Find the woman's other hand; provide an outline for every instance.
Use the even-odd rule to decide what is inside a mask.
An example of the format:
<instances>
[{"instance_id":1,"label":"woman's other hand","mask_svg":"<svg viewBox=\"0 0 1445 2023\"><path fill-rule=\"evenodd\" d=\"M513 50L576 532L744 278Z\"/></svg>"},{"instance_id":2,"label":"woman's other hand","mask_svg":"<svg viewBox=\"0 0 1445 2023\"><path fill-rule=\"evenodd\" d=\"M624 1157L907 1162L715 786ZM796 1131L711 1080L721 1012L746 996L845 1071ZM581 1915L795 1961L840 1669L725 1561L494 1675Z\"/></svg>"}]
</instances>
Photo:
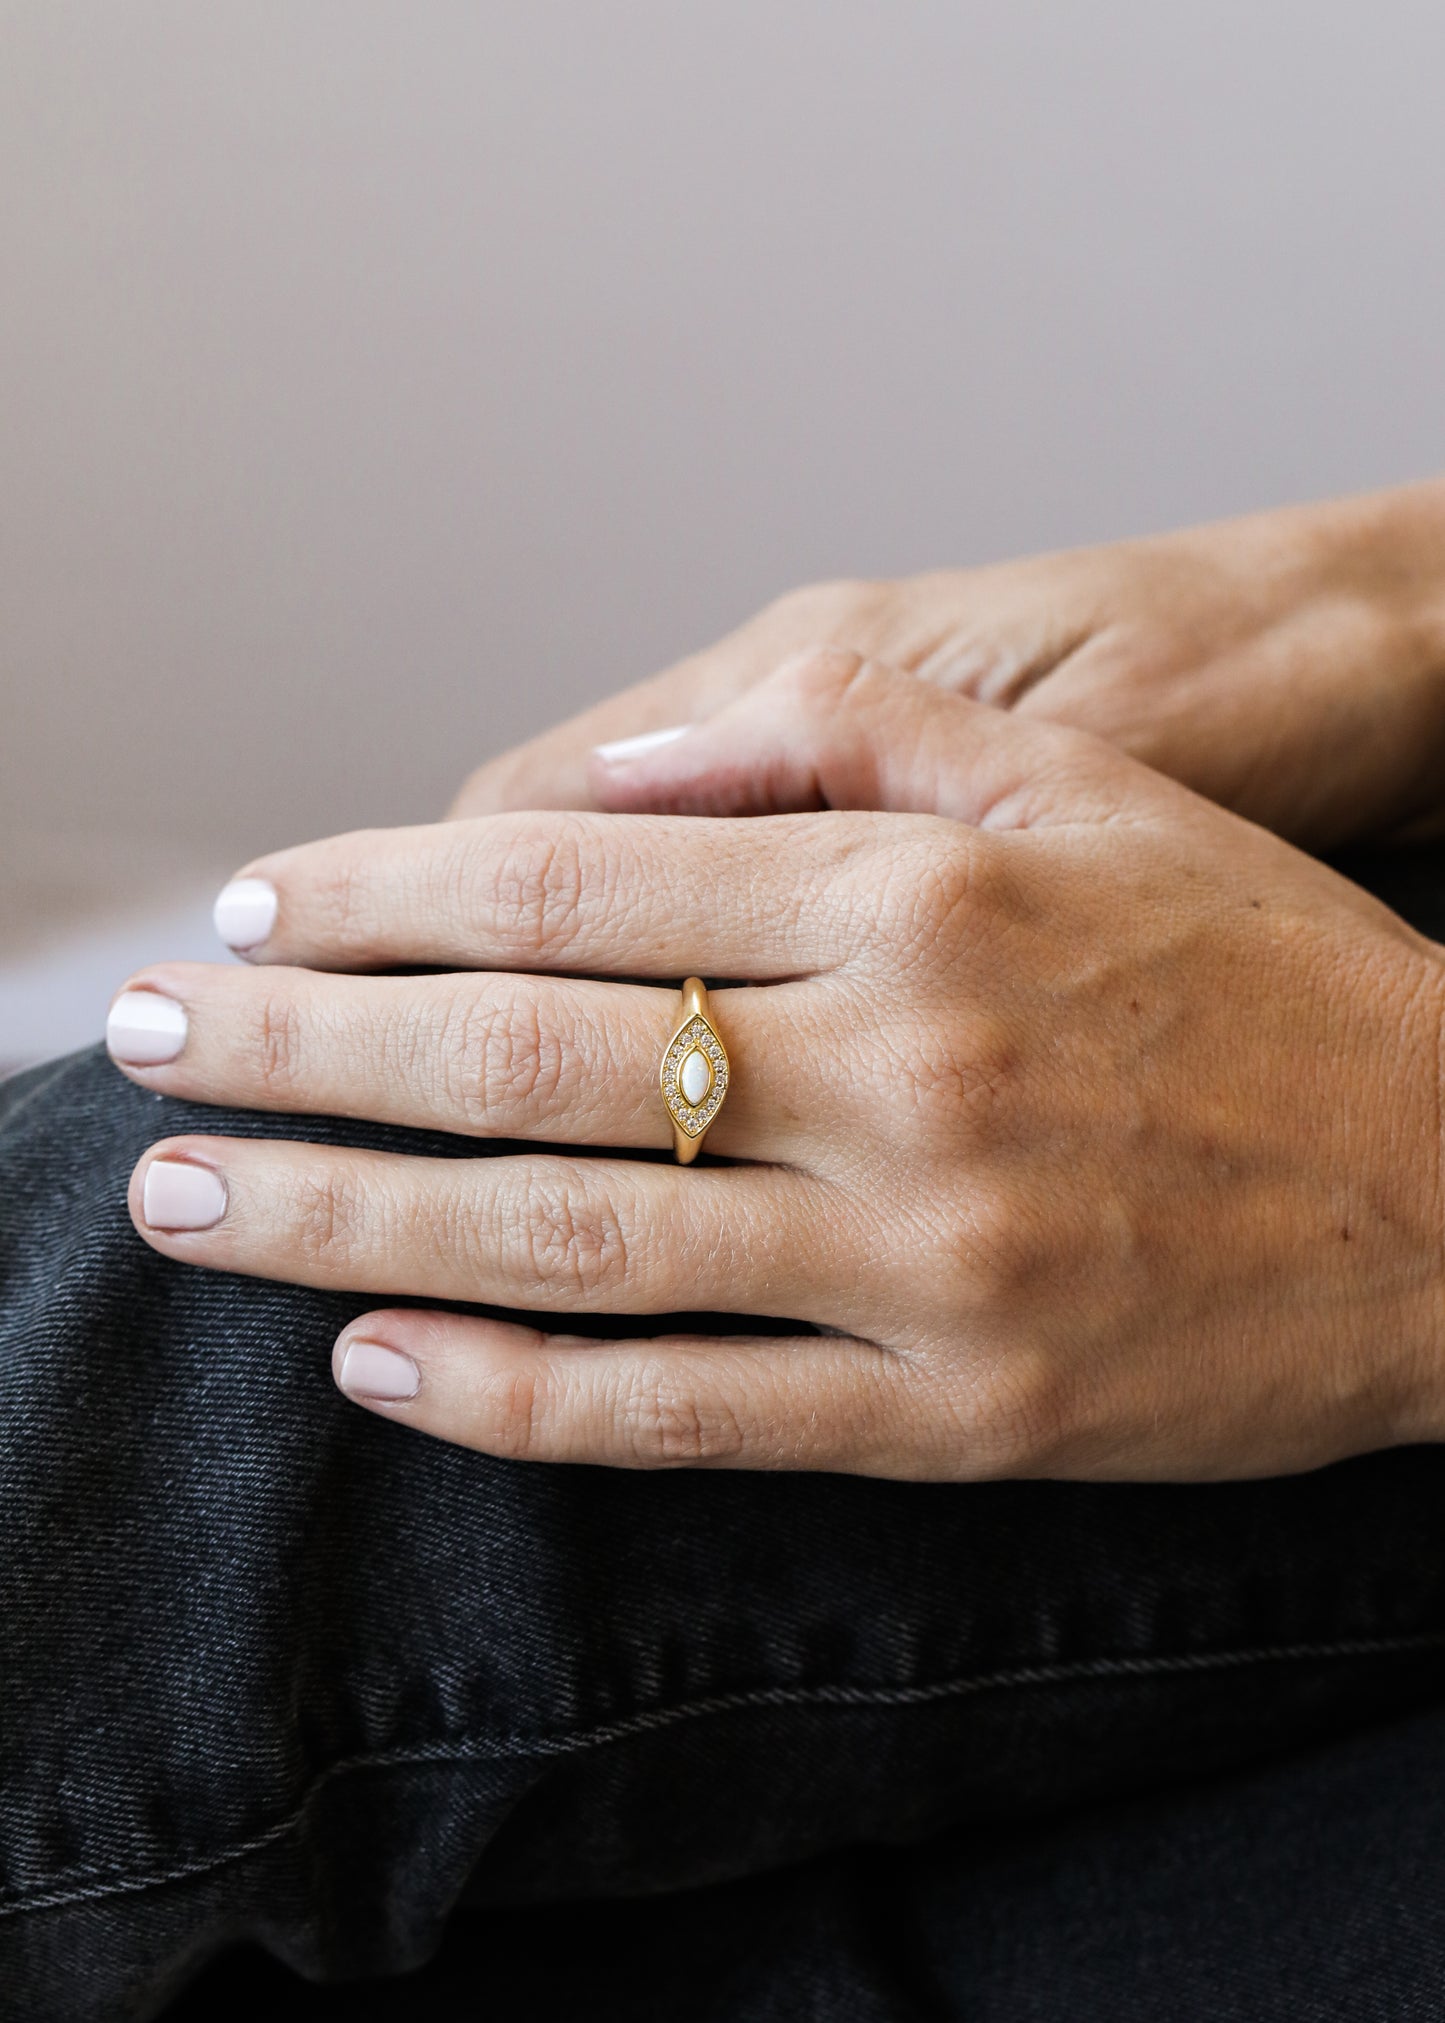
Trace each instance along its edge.
<instances>
[{"instance_id":1,"label":"woman's other hand","mask_svg":"<svg viewBox=\"0 0 1445 2023\"><path fill-rule=\"evenodd\" d=\"M738 697L799 649L830 643L890 663L948 691L1090 731L1224 806L1315 850L1445 820L1445 487L1440 482L1345 502L1262 514L1170 536L892 582L824 584L787 595L720 643L479 769L460 793L455 814L596 805L587 770L591 746L702 718Z\"/></svg>"},{"instance_id":2,"label":"woman's other hand","mask_svg":"<svg viewBox=\"0 0 1445 2023\"><path fill-rule=\"evenodd\" d=\"M1440 952L1332 872L1087 736L967 702L843 654L808 658L633 774L633 802L705 810L782 805L835 811L771 816L518 815L334 839L258 862L237 913L253 940L251 967L161 966L138 975L116 1008L111 1047L143 1086L204 1101L355 1116L529 1143L474 1160L400 1156L282 1142L188 1136L152 1147L132 1180L131 1213L147 1243L186 1263L356 1291L529 1309L537 1324L383 1307L344 1330L333 1364L342 1388L401 1423L503 1455L645 1466L696 1463L960 1479L1012 1475L1190 1479L1296 1470L1445 1428ZM671 1135L656 1079L684 973L737 979L712 995L734 1079L699 1166L659 1163ZM644 1339L579 1340L572 1316L685 1316L690 1310L770 1317L748 1338L699 1337L675 1319ZM486 971L418 976L337 974L406 964Z\"/></svg>"}]
</instances>

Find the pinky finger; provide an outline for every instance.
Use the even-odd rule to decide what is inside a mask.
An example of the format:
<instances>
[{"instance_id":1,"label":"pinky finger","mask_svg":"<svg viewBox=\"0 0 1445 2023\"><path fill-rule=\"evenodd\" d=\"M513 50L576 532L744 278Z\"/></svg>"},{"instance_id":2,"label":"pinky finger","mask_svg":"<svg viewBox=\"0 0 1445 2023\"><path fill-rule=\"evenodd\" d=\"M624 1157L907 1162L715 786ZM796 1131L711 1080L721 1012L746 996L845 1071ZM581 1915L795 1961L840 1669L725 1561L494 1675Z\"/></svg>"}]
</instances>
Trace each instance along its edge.
<instances>
[{"instance_id":1,"label":"pinky finger","mask_svg":"<svg viewBox=\"0 0 1445 2023\"><path fill-rule=\"evenodd\" d=\"M600 1341L489 1319L403 1309L374 1312L348 1325L333 1350L333 1375L339 1388L356 1403L454 1443L506 1458L652 1469L701 1466L770 1470L810 1469L884 1475L934 1474L907 1450L903 1359L869 1342L838 1336L763 1337L666 1335L642 1340Z\"/></svg>"}]
</instances>

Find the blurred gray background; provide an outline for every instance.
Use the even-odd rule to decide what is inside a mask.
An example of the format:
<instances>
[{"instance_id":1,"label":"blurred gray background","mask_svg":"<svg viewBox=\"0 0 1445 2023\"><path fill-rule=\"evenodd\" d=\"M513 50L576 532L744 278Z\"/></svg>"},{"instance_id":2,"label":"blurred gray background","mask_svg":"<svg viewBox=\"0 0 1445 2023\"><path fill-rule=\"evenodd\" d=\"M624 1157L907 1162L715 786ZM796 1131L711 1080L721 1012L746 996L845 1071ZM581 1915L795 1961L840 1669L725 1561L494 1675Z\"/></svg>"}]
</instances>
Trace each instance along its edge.
<instances>
[{"instance_id":1,"label":"blurred gray background","mask_svg":"<svg viewBox=\"0 0 1445 2023\"><path fill-rule=\"evenodd\" d=\"M1445 439L1445 10L1438 0L1224 0L1189 9L1148 0L892 0L512 0L0 0L0 1062L83 1039L126 966L149 955L206 952L203 893L250 852L343 826L429 818L477 759L720 632L780 589L822 574L890 572L1101 538L1429 472Z\"/></svg>"}]
</instances>

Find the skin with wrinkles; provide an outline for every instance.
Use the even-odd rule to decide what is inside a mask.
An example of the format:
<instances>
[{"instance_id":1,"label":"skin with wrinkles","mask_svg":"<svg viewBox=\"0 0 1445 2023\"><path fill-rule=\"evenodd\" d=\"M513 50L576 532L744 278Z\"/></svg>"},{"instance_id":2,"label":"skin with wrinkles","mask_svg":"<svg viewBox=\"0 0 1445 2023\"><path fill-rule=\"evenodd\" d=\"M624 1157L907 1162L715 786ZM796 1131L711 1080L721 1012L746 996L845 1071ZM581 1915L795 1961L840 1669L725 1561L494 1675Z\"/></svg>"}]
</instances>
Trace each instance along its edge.
<instances>
[{"instance_id":1,"label":"skin with wrinkles","mask_svg":"<svg viewBox=\"0 0 1445 2023\"><path fill-rule=\"evenodd\" d=\"M497 813L415 830L334 838L247 866L279 892L276 927L245 968L161 964L129 980L185 1006L189 1036L175 1062L127 1069L143 1086L226 1104L367 1116L535 1143L474 1163L196 1136L152 1147L133 1180L131 1209L148 1243L191 1264L368 1292L488 1302L536 1312L536 1329L383 1306L344 1334L411 1358L415 1395L365 1401L408 1425L501 1454L634 1465L816 1467L945 1480L1027 1475L1193 1479L1291 1470L1439 1431L1442 1333L1441 952L1320 864L1095 738L1018 709L1005 713L845 650L800 654L691 733L622 766L590 761L586 798L615 812ZM736 1080L696 1168L628 1156L671 1142L655 1079L681 975L734 979L711 994ZM155 1159L205 1162L225 1181L226 1212L208 1229L162 1232L144 1222L144 1175ZM770 1316L757 1337L586 1341L566 1331L576 1312L651 1315L695 1309ZM421 977L367 974L404 964L443 970Z\"/></svg>"},{"instance_id":2,"label":"skin with wrinkles","mask_svg":"<svg viewBox=\"0 0 1445 2023\"><path fill-rule=\"evenodd\" d=\"M889 581L816 584L787 594L719 643L477 770L453 809L462 816L522 808L610 806L589 757L593 744L708 716L751 689L794 652L828 643L886 662L952 692L1090 731L1202 794L1311 849L1402 831L1438 831L1445 814L1445 484L1437 481L1361 498L1272 512L1152 539Z\"/></svg>"}]
</instances>

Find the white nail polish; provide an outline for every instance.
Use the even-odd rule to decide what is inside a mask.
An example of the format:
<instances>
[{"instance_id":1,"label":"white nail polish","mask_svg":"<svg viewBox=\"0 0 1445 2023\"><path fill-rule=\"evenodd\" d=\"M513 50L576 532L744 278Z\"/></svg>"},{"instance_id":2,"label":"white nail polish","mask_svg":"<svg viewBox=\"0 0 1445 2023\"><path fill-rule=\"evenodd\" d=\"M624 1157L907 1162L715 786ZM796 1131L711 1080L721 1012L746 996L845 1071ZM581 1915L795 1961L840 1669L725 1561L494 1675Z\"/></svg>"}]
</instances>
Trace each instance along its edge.
<instances>
[{"instance_id":1,"label":"white nail polish","mask_svg":"<svg viewBox=\"0 0 1445 2023\"><path fill-rule=\"evenodd\" d=\"M682 737L694 727L690 723L651 731L627 738L594 746L595 755L606 764L626 762Z\"/></svg>"},{"instance_id":2,"label":"white nail polish","mask_svg":"<svg viewBox=\"0 0 1445 2023\"><path fill-rule=\"evenodd\" d=\"M195 1231L213 1227L225 1214L229 1200L224 1180L213 1169L188 1161L156 1160L147 1168L142 1193L142 1217L149 1227L162 1231Z\"/></svg>"},{"instance_id":3,"label":"white nail polish","mask_svg":"<svg viewBox=\"0 0 1445 2023\"><path fill-rule=\"evenodd\" d=\"M420 1387L420 1372L409 1356L378 1343L355 1338L345 1349L337 1376L338 1385L346 1395L358 1400L399 1401L414 1398Z\"/></svg>"},{"instance_id":4,"label":"white nail polish","mask_svg":"<svg viewBox=\"0 0 1445 2023\"><path fill-rule=\"evenodd\" d=\"M123 991L111 1006L106 1025L106 1046L113 1060L122 1065L143 1066L161 1065L176 1060L185 1046L188 1030L187 1013L180 1003L155 991Z\"/></svg>"},{"instance_id":5,"label":"white nail polish","mask_svg":"<svg viewBox=\"0 0 1445 2023\"><path fill-rule=\"evenodd\" d=\"M226 885L215 900L213 919L218 936L235 952L244 952L262 945L271 933L277 914L277 893L269 881L253 878L242 878Z\"/></svg>"}]
</instances>

